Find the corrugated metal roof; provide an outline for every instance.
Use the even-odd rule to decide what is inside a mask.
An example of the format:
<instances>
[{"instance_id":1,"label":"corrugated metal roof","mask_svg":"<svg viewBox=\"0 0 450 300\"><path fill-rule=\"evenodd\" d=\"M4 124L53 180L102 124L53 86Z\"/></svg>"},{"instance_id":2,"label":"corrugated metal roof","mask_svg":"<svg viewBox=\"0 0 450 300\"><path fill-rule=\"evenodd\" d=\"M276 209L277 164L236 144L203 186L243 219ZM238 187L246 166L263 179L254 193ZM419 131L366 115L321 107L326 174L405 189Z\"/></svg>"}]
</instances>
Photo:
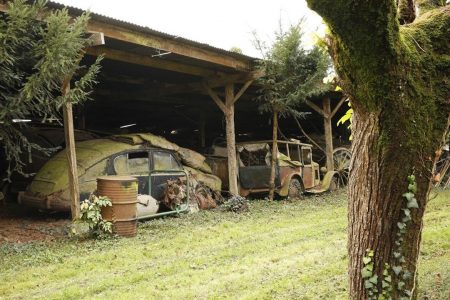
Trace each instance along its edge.
<instances>
[{"instance_id":1,"label":"corrugated metal roof","mask_svg":"<svg viewBox=\"0 0 450 300\"><path fill-rule=\"evenodd\" d=\"M90 12L91 19L122 27L128 29L139 32L151 34L156 36L168 39L175 39L182 42L199 48L206 49L238 59L242 59L252 61L259 60L257 58L234 52L215 47L205 43L201 43L178 36L173 35L152 29L148 27L132 23L131 22L117 19L100 14L92 12ZM68 6L54 1L52 1L47 4L48 7L53 8L60 9L66 7L71 15L80 15L86 11L72 6Z\"/></svg>"}]
</instances>

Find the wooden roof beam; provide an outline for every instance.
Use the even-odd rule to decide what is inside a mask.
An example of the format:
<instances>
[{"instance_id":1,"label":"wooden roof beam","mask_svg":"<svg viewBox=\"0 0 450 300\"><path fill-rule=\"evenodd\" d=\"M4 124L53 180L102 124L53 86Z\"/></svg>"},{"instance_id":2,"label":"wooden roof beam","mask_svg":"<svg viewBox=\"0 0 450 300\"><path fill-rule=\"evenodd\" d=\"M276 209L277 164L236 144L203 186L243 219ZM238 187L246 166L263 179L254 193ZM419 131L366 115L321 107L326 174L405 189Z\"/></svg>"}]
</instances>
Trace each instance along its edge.
<instances>
[{"instance_id":1,"label":"wooden roof beam","mask_svg":"<svg viewBox=\"0 0 450 300\"><path fill-rule=\"evenodd\" d=\"M208 78L202 82L198 82L179 85L180 84L172 84L164 86L158 93L160 95L185 94L192 93L201 92L205 90L204 86L206 85L211 88L215 88L225 86L228 84L239 83L245 83L245 89L243 89L242 93L238 93L240 97L245 90L249 87L254 80L265 75L262 71L258 70L242 74L238 74L219 76L214 76Z\"/></svg>"},{"instance_id":2,"label":"wooden roof beam","mask_svg":"<svg viewBox=\"0 0 450 300\"><path fill-rule=\"evenodd\" d=\"M203 77L217 76L218 74L216 71L199 67L162 59L160 58L153 58L150 56L132 53L110 48L103 46L99 47L91 47L86 50L86 54L94 56L98 56L104 54L105 58L118 61L154 68L166 70L170 71Z\"/></svg>"},{"instance_id":3,"label":"wooden roof beam","mask_svg":"<svg viewBox=\"0 0 450 300\"><path fill-rule=\"evenodd\" d=\"M110 24L94 19L90 19L88 26L88 30L93 31L103 32L106 37L122 41L139 45L158 49L180 55L204 61L231 68L235 70L248 71L252 69L251 62L247 59L243 58L241 59L218 53L210 49L203 48L187 44L181 40L157 36L150 33L135 31L115 25Z\"/></svg>"}]
</instances>

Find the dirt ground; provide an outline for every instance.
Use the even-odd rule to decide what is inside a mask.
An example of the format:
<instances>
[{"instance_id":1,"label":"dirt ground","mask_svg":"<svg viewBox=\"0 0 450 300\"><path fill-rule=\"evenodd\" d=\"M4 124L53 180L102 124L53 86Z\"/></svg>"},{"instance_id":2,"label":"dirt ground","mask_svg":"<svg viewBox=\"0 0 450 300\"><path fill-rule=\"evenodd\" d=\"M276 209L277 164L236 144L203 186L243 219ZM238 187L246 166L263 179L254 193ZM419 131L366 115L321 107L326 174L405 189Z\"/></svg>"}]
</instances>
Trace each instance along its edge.
<instances>
[{"instance_id":1,"label":"dirt ground","mask_svg":"<svg viewBox=\"0 0 450 300\"><path fill-rule=\"evenodd\" d=\"M67 235L68 226L70 223L70 215L67 213L46 213L33 210L26 210L15 203L0 204L0 244L7 243L26 243L32 241L45 241L61 238Z\"/></svg>"}]
</instances>

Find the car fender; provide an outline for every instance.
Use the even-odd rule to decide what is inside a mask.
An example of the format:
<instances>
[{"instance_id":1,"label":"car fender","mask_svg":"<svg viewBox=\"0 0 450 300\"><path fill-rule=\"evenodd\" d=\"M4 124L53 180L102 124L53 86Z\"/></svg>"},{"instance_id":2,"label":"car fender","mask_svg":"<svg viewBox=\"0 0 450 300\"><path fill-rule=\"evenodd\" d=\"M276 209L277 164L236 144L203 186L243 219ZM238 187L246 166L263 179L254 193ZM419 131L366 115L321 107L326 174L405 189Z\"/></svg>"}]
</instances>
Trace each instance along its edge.
<instances>
[{"instance_id":1,"label":"car fender","mask_svg":"<svg viewBox=\"0 0 450 300\"><path fill-rule=\"evenodd\" d=\"M328 171L323 178L321 186L321 189L328 190L329 190L332 180L335 175L338 175L338 172L336 171Z\"/></svg>"},{"instance_id":2,"label":"car fender","mask_svg":"<svg viewBox=\"0 0 450 300\"><path fill-rule=\"evenodd\" d=\"M303 185L303 179L300 173L298 172L295 172L291 173L284 178L283 183L281 187L278 192L279 195L283 197L287 196L289 191L289 186L290 182L293 177L297 177L299 178L302 185Z\"/></svg>"}]
</instances>

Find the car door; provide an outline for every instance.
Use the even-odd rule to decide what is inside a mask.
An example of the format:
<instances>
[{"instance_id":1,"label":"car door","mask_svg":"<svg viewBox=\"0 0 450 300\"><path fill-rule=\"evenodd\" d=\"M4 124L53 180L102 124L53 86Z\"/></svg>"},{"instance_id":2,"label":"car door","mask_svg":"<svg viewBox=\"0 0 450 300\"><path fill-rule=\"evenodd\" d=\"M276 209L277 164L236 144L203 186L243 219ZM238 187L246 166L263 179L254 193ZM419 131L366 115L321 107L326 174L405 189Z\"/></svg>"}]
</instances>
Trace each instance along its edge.
<instances>
[{"instance_id":1,"label":"car door","mask_svg":"<svg viewBox=\"0 0 450 300\"><path fill-rule=\"evenodd\" d=\"M312 149L309 147L301 146L301 154L303 162L303 183L306 190L315 186L315 178L314 180L315 175L313 167L312 158Z\"/></svg>"},{"instance_id":2,"label":"car door","mask_svg":"<svg viewBox=\"0 0 450 300\"><path fill-rule=\"evenodd\" d=\"M113 166L115 175L129 175L138 178L138 194L148 194L149 189L148 182L150 167L150 154L148 150L141 150L137 151L133 151L122 153L113 158Z\"/></svg>"},{"instance_id":3,"label":"car door","mask_svg":"<svg viewBox=\"0 0 450 300\"><path fill-rule=\"evenodd\" d=\"M239 164L239 181L242 188L250 190L264 190L268 189L270 185L271 163L271 148L262 147L244 146L242 151L238 152ZM280 168L277 160L275 171L275 186L280 187Z\"/></svg>"}]
</instances>

